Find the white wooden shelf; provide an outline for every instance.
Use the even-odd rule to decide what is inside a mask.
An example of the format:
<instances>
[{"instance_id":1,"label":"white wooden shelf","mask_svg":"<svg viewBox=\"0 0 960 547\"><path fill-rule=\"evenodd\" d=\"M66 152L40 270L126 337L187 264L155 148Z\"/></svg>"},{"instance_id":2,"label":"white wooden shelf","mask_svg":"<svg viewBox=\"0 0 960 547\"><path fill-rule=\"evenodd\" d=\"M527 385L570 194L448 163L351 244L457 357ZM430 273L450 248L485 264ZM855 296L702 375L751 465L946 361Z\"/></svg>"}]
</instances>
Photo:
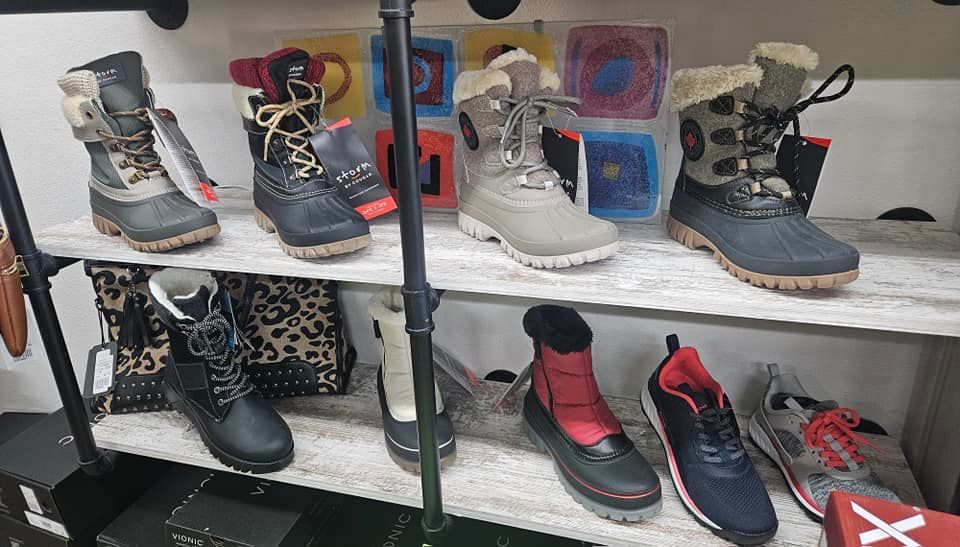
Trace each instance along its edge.
<instances>
[{"instance_id":1,"label":"white wooden shelf","mask_svg":"<svg viewBox=\"0 0 960 547\"><path fill-rule=\"evenodd\" d=\"M736 280L721 268L707 251L692 252L667 237L661 226L620 224L621 246L618 255L598 263L559 270L537 270L525 267L506 256L495 242L481 242L464 235L457 227L455 214L426 214L424 219L428 279L434 288L471 292L780 321L960 337L960 236L937 223L886 221L817 220L817 224L831 234L858 247L862 255L860 280L837 289L785 292L758 288ZM36 238L41 249L58 256L218 270L263 273L359 282L400 285L402 277L399 229L395 214L372 222L373 244L360 252L328 259L304 260L287 257L270 235L257 228L250 214L221 214L222 233L211 241L165 253L143 253L132 250L118 238L98 234L87 216L40 231Z\"/></svg>"},{"instance_id":2,"label":"white wooden shelf","mask_svg":"<svg viewBox=\"0 0 960 547\"><path fill-rule=\"evenodd\" d=\"M608 397L610 405L637 446L662 477L664 502L662 513L644 523L617 523L599 518L578 505L563 491L548 457L537 451L521 431L519 408L509 408L503 415L491 412L492 403L506 385L484 382L472 400L442 374L440 378L448 410L456 426L458 450L456 462L442 472L445 511L449 513L606 545L652 545L686 547L693 545L728 545L695 522L682 505L669 478L661 445L641 411L639 401ZM289 468L264 476L282 482L421 507L420 478L399 469L385 452L375 378L376 366L357 365L348 395L292 398L276 402L295 436L295 457ZM187 419L174 412L110 415L93 427L97 443L103 447L203 467L225 469L208 453ZM772 497L781 525L772 545L808 547L817 543L821 527L807 517L792 496L775 466L747 440L745 444ZM883 453L868 452L880 477L907 503L923 504L915 481L894 438L870 436Z\"/></svg>"}]
</instances>

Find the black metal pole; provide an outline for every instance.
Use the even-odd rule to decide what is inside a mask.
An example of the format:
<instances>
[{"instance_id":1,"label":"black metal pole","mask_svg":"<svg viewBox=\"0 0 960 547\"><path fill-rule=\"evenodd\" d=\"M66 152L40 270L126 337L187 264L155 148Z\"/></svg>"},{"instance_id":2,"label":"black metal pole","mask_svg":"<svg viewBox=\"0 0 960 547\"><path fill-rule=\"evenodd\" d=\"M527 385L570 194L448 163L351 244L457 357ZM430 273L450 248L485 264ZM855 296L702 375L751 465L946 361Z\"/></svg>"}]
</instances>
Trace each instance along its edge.
<instances>
[{"instance_id":1,"label":"black metal pole","mask_svg":"<svg viewBox=\"0 0 960 547\"><path fill-rule=\"evenodd\" d=\"M37 249L18 188L3 137L0 131L0 206L10 238L18 254L22 257L27 275L21 278L24 292L29 297L58 391L77 450L80 465L88 474L97 475L109 471L112 466L112 453L101 450L96 446L91 430L86 406L81 395L50 292L49 276L57 271L57 261Z\"/></svg>"},{"instance_id":2,"label":"black metal pole","mask_svg":"<svg viewBox=\"0 0 960 547\"><path fill-rule=\"evenodd\" d=\"M436 402L434 396L434 382L431 333L434 328L431 315L437 299L426 280L425 256L419 182L417 174L418 156L417 129L413 88L410 19L413 15L412 6L413 0L381 0L379 14L384 22L384 32L391 88L391 110L398 178L400 223L404 277L403 291L406 317L406 330L410 334L420 454L421 478L424 512L423 527L429 541L436 545L446 528L447 521L443 511L438 447L436 437Z\"/></svg>"}]
</instances>

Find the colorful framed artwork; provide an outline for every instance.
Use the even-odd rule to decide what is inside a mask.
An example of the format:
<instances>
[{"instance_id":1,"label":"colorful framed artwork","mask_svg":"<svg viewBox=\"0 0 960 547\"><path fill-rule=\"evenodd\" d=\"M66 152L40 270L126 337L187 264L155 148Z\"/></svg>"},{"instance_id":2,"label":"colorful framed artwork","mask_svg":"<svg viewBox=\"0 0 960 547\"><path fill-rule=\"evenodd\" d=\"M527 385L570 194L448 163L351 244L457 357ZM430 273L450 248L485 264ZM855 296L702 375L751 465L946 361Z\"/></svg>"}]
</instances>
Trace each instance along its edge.
<instances>
[{"instance_id":1,"label":"colorful framed artwork","mask_svg":"<svg viewBox=\"0 0 960 547\"><path fill-rule=\"evenodd\" d=\"M584 117L643 120L656 118L664 98L669 70L668 34L664 27L654 26L589 25L570 28L567 36L564 79L565 93L582 99L578 114Z\"/></svg>"},{"instance_id":2,"label":"colorful framed artwork","mask_svg":"<svg viewBox=\"0 0 960 547\"><path fill-rule=\"evenodd\" d=\"M429 130L418 130L419 161L418 176L421 187L421 203L426 208L445 210L456 210L458 202L453 177L453 156L455 140L453 134ZM376 131L375 138L376 160L379 171L389 190L396 200L398 188L398 181L395 161L393 131L388 129Z\"/></svg>"},{"instance_id":3,"label":"colorful framed artwork","mask_svg":"<svg viewBox=\"0 0 960 547\"><path fill-rule=\"evenodd\" d=\"M420 117L450 117L453 107L452 91L456 72L456 65L453 42L449 39L414 36L412 40L413 52L413 71L416 114ZM371 45L375 107L381 112L390 113L390 98L389 67L386 61L383 37L379 34L371 35Z\"/></svg>"},{"instance_id":4,"label":"colorful framed artwork","mask_svg":"<svg viewBox=\"0 0 960 547\"><path fill-rule=\"evenodd\" d=\"M365 91L359 34L350 33L295 39L284 39L281 44L285 47L297 47L321 58L325 64L325 72L321 82L326 95L324 110L324 116L328 119L336 120L345 117L361 117L366 115Z\"/></svg>"},{"instance_id":5,"label":"colorful framed artwork","mask_svg":"<svg viewBox=\"0 0 960 547\"><path fill-rule=\"evenodd\" d=\"M660 186L655 141L651 134L618 132L585 131L581 133L584 143L588 189L589 213L600 217L623 220L647 218L655 214L659 205Z\"/></svg>"},{"instance_id":6,"label":"colorful framed artwork","mask_svg":"<svg viewBox=\"0 0 960 547\"><path fill-rule=\"evenodd\" d=\"M463 36L465 59L465 69L470 70L478 70L487 66L489 62L501 54L514 49L523 48L537 57L541 64L555 71L552 36L550 34L507 28L487 28L466 32Z\"/></svg>"}]
</instances>

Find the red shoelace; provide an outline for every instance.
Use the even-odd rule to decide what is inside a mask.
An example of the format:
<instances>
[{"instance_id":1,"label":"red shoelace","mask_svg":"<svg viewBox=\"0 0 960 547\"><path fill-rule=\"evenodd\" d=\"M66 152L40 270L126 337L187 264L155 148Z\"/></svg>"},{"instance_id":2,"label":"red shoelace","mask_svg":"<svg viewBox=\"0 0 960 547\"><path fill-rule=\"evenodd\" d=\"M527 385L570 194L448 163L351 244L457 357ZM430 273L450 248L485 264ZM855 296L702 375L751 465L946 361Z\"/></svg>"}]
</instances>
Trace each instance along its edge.
<instances>
[{"instance_id":1,"label":"red shoelace","mask_svg":"<svg viewBox=\"0 0 960 547\"><path fill-rule=\"evenodd\" d=\"M847 467L847 463L825 438L828 434L854 462L859 465L865 461L865 457L859 452L860 445L875 446L865 438L853 432L852 428L858 426L860 422L860 417L852 408L837 408L818 412L808 424L800 424L808 447L820 449L820 455L826 465L832 468Z\"/></svg>"}]
</instances>

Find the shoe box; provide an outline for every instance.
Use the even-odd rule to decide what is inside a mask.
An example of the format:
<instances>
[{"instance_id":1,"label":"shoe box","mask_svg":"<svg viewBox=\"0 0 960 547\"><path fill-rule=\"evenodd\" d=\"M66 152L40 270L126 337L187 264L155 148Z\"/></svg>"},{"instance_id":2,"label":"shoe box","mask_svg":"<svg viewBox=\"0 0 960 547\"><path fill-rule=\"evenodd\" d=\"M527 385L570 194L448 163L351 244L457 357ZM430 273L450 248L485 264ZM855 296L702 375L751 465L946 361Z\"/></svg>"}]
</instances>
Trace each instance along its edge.
<instances>
[{"instance_id":1,"label":"shoe box","mask_svg":"<svg viewBox=\"0 0 960 547\"><path fill-rule=\"evenodd\" d=\"M5 515L0 515L0 547L89 547L93 545L93 539L89 534L77 539L68 539L56 534L48 532Z\"/></svg>"},{"instance_id":2,"label":"shoe box","mask_svg":"<svg viewBox=\"0 0 960 547\"><path fill-rule=\"evenodd\" d=\"M156 483L124 511L97 536L97 547L164 547L166 543L165 523L178 508L182 506L212 478L223 473L182 465L174 465L158 479Z\"/></svg>"},{"instance_id":3,"label":"shoe box","mask_svg":"<svg viewBox=\"0 0 960 547\"><path fill-rule=\"evenodd\" d=\"M161 461L124 454L116 454L114 471L98 477L89 476L77 464L77 454L64 412L61 410L47 416L0 445L0 514L65 538L92 538L150 485L170 464Z\"/></svg>"},{"instance_id":4,"label":"shoe box","mask_svg":"<svg viewBox=\"0 0 960 547\"><path fill-rule=\"evenodd\" d=\"M830 495L825 512L822 535L819 543L819 547L858 547L870 545L875 547L898 546L931 546L960 545L957 539L960 534L960 516L935 511L920 507L902 504L836 490Z\"/></svg>"},{"instance_id":5,"label":"shoe box","mask_svg":"<svg viewBox=\"0 0 960 547\"><path fill-rule=\"evenodd\" d=\"M375 547L421 547L428 544L421 526L423 510L367 499L343 496L324 533L322 546ZM454 518L442 544L460 547L592 547L588 543L466 518Z\"/></svg>"},{"instance_id":6,"label":"shoe box","mask_svg":"<svg viewBox=\"0 0 960 547\"><path fill-rule=\"evenodd\" d=\"M331 545L320 537L341 496L317 490L264 480L254 477L229 474L216 474L208 480L180 507L166 520L165 539L167 547L297 547Z\"/></svg>"}]
</instances>

